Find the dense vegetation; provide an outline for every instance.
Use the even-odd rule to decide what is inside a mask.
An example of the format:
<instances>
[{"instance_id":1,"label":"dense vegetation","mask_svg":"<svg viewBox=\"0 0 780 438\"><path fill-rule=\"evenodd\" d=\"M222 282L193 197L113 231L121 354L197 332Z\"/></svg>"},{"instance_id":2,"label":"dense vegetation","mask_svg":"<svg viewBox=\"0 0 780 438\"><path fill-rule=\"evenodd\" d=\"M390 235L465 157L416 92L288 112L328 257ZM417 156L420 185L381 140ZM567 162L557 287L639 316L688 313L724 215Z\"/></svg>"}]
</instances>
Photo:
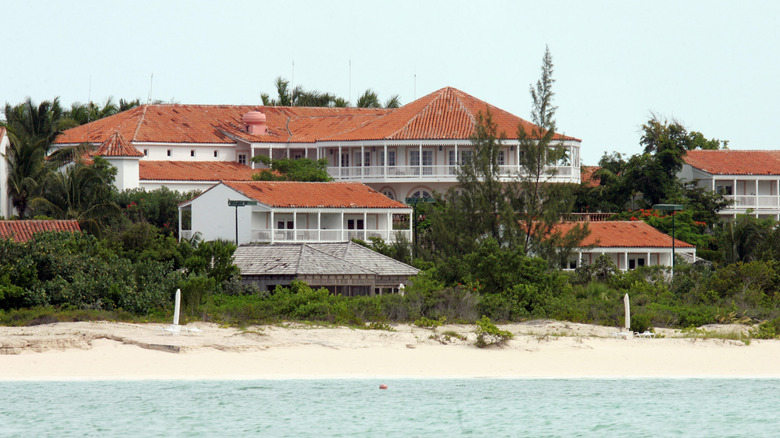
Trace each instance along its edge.
<instances>
[{"instance_id":1,"label":"dense vegetation","mask_svg":"<svg viewBox=\"0 0 780 438\"><path fill-rule=\"evenodd\" d=\"M177 241L177 204L193 196L168 190L116 192L110 189L116 171L97 157L91 164L76 160L65 172L57 171L53 160L44 160L53 139L65 123L58 101L6 106L6 125L11 133L12 149L6 158L11 168L9 182L13 202L22 217L77 218L86 232L80 234L42 233L29 242L0 241L0 323L15 324L99 318L162 320L170 316L175 288L184 291L184 317L240 325L295 320L382 327L387 322L415 322L426 327L438 321L479 323L487 344L505 336L489 322L545 318L618 326L623 319L622 295L631 295L633 330L642 331L656 326L687 327L711 323L764 322L753 336L768 338L780 334L780 229L774 221L744 217L722 223L716 213L727 205L721 196L682 183L676 178L686 151L697 148L714 149L726 144L654 116L642 127L642 153L625 159L618 154L604 156L595 175L596 185L550 185L543 169L568 158L553 140L552 61L548 51L543 61L542 78L532 90L534 122L542 128L537 134L518 132L525 173L511 183L498 183L498 152L504 139L487 112L481 116L473 142L475 151L458 172L460 188L437 196L436 202L417 205L416 241L390 244L374 239L367 246L423 269L401 295L347 298L297 282L288 287L265 292L241 284L232 256L234 245L224 242ZM675 215L676 237L696 245L699 256L707 260L690 265L679 259L674 278L662 267L644 267L621 273L606 257L568 273L557 268L587 232L587 226L556 236L551 225L571 211L606 211L623 220L642 220L664 232L671 232L671 217L651 208L656 203L680 203L686 207ZM262 179L328 179L322 163L279 160ZM283 80L279 80L279 105L293 98Z\"/></svg>"}]
</instances>

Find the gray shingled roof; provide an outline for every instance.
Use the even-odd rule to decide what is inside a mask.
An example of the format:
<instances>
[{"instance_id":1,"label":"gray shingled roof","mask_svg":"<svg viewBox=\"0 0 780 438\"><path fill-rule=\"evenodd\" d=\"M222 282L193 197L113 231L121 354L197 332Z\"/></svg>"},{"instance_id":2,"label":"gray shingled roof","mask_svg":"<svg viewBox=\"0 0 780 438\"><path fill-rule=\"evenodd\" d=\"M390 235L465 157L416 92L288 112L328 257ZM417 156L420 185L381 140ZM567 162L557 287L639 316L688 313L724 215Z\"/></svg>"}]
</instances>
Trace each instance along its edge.
<instances>
[{"instance_id":1,"label":"gray shingled roof","mask_svg":"<svg viewBox=\"0 0 780 438\"><path fill-rule=\"evenodd\" d=\"M342 242L340 243L316 243L257 245L243 245L236 249L234 256L235 263L241 270L241 275L398 275L409 276L416 275L420 270L352 242Z\"/></svg>"}]
</instances>

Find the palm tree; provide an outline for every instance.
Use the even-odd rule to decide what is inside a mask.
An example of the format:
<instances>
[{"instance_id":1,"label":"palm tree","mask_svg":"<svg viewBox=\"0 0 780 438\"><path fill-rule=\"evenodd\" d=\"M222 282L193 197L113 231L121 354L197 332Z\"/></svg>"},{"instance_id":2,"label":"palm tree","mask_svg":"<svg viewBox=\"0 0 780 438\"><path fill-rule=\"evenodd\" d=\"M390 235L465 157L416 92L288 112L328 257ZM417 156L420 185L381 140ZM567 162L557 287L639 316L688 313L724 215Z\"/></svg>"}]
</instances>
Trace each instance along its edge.
<instances>
[{"instance_id":1,"label":"palm tree","mask_svg":"<svg viewBox=\"0 0 780 438\"><path fill-rule=\"evenodd\" d=\"M52 101L44 101L36 106L29 97L25 102L15 106L5 105L5 125L11 143L4 157L8 166L7 190L12 204L16 209L20 217L24 217L28 211L29 201L38 194L42 183L52 166L45 161L53 141L62 132L63 112L57 97Z\"/></svg>"},{"instance_id":2,"label":"palm tree","mask_svg":"<svg viewBox=\"0 0 780 438\"><path fill-rule=\"evenodd\" d=\"M397 94L392 96L382 105L379 100L377 93L371 89L367 89L358 99L356 105L359 108L396 108L400 107L400 98Z\"/></svg>"},{"instance_id":3,"label":"palm tree","mask_svg":"<svg viewBox=\"0 0 780 438\"><path fill-rule=\"evenodd\" d=\"M98 234L103 227L105 219L120 213L120 209L111 199L112 187L117 170L105 160L96 156L93 163L88 165L82 161L78 161L61 171L48 173L41 191L41 195L32 200L30 204L36 213L41 213L60 219L77 219L82 228L94 234Z\"/></svg>"}]
</instances>

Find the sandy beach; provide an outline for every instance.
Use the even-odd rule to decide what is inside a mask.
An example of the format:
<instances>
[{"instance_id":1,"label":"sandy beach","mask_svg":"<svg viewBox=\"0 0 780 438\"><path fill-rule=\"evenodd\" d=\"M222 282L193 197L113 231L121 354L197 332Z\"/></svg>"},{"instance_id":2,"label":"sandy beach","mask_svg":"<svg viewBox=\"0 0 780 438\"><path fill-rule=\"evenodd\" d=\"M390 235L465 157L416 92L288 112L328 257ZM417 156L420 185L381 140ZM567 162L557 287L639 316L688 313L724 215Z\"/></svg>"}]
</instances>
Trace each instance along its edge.
<instances>
[{"instance_id":1,"label":"sandy beach","mask_svg":"<svg viewBox=\"0 0 780 438\"><path fill-rule=\"evenodd\" d=\"M615 338L616 328L552 321L531 321L500 326L516 335L507 345L481 349L474 346L475 326L451 325L439 327L434 331L409 325L392 325L393 330L365 330L342 327L327 328L297 324L228 328L206 323L189 324L201 331L172 335L164 331L162 324L139 324L100 322L61 323L28 327L0 327L0 380L141 379L273 379L296 378L402 378L406 377L479 378L708 377L763 377L780 378L780 340L752 340L749 344L736 340L691 338L677 330L659 329L657 338ZM705 330L723 332L749 329L744 326L707 326Z\"/></svg>"}]
</instances>

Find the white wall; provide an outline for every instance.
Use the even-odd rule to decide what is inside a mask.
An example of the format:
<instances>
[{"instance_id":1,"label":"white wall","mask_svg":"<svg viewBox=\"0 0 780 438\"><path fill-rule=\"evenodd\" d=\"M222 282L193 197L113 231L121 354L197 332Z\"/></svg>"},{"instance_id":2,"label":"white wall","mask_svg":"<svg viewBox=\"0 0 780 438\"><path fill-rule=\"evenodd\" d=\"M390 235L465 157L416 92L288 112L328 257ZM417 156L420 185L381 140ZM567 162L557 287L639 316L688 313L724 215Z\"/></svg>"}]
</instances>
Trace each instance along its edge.
<instances>
[{"instance_id":1,"label":"white wall","mask_svg":"<svg viewBox=\"0 0 780 438\"><path fill-rule=\"evenodd\" d=\"M192 216L191 229L193 233L200 232L204 241L219 239L235 241L236 231L236 210L238 214L239 244L251 242L251 215L253 206L231 207L227 205L228 200L245 200L250 201L251 199L224 185L220 184L207 191L191 202Z\"/></svg>"},{"instance_id":2,"label":"white wall","mask_svg":"<svg viewBox=\"0 0 780 438\"><path fill-rule=\"evenodd\" d=\"M134 143L134 145L141 153L146 152L146 156L142 159L160 161L229 161L233 162L237 161L236 144L204 144L154 144ZM216 150L217 157L213 157ZM168 150L172 152L168 156ZM195 155L191 156L193 150Z\"/></svg>"},{"instance_id":3,"label":"white wall","mask_svg":"<svg viewBox=\"0 0 780 438\"><path fill-rule=\"evenodd\" d=\"M134 157L105 157L106 160L113 166L117 168L117 174L115 180L115 186L119 192L129 189L134 189L139 187L139 159Z\"/></svg>"}]
</instances>

